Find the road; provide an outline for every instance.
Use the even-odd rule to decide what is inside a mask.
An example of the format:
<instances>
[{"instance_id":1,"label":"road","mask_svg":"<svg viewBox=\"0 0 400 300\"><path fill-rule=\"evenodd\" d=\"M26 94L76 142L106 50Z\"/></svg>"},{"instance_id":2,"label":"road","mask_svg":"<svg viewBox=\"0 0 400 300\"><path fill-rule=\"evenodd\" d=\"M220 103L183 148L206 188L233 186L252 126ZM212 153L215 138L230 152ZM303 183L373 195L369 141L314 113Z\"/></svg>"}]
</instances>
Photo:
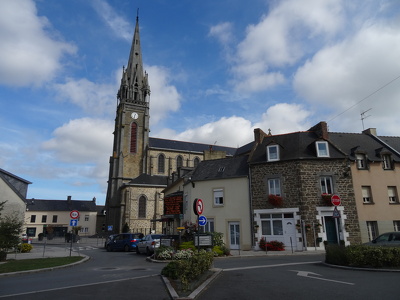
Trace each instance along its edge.
<instances>
[{"instance_id":1,"label":"road","mask_svg":"<svg viewBox=\"0 0 400 300\"><path fill-rule=\"evenodd\" d=\"M392 272L375 272L348 270L327 267L320 262L324 259L323 255L288 255L284 256L270 256L222 258L215 260L214 267L224 269L219 276L200 295L198 299L320 299L328 300L333 299L398 299L397 286L400 273ZM165 263L151 263L146 261L144 255L138 255L132 252L107 252L103 249L89 249L84 253L92 257L88 262L69 268L37 273L0 278L0 299L70 299L76 300L89 298L98 299L171 299L159 275Z\"/></svg>"}]
</instances>

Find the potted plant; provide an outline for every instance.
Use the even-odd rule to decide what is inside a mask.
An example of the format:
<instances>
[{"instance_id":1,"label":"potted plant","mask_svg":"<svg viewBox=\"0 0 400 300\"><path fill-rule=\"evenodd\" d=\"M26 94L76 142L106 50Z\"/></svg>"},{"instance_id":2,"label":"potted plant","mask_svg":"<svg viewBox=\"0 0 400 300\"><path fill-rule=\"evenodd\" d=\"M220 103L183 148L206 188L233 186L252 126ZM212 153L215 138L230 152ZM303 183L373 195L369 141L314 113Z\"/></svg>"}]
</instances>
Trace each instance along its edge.
<instances>
[{"instance_id":1,"label":"potted plant","mask_svg":"<svg viewBox=\"0 0 400 300\"><path fill-rule=\"evenodd\" d=\"M282 205L283 200L281 196L276 195L272 194L271 194L268 196L268 200L270 204L277 207L281 207Z\"/></svg>"}]
</instances>

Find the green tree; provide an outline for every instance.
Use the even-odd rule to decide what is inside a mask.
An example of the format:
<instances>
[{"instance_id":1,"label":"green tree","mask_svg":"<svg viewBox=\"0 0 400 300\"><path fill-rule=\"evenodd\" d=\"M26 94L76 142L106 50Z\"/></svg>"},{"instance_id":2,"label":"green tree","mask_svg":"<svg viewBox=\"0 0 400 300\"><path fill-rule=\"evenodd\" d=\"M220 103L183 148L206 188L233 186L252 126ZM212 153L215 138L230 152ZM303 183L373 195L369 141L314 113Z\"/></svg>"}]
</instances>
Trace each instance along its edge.
<instances>
[{"instance_id":1,"label":"green tree","mask_svg":"<svg viewBox=\"0 0 400 300\"><path fill-rule=\"evenodd\" d=\"M20 242L20 235L22 231L23 225L23 221L19 218L17 214L11 214L3 217L1 213L4 208L4 204L7 202L1 202L0 205L0 261L6 260L6 255L9 250L15 247L17 247Z\"/></svg>"}]
</instances>

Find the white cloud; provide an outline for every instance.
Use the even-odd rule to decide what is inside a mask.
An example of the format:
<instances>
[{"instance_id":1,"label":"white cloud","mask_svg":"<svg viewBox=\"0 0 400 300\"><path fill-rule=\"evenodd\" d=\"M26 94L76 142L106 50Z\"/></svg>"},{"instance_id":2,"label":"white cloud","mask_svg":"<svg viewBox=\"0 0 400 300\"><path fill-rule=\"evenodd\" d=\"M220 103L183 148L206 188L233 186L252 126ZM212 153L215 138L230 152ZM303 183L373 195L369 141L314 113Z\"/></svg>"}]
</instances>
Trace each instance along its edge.
<instances>
[{"instance_id":1,"label":"white cloud","mask_svg":"<svg viewBox=\"0 0 400 300\"><path fill-rule=\"evenodd\" d=\"M209 32L209 36L215 37L222 45L227 45L231 43L233 41L234 37L232 32L233 28L233 24L229 22L225 22L211 27Z\"/></svg>"},{"instance_id":2,"label":"white cloud","mask_svg":"<svg viewBox=\"0 0 400 300\"><path fill-rule=\"evenodd\" d=\"M50 25L46 17L38 17L36 7L34 2L29 0L21 0L19 1L0 1L0 84L15 86L40 85L44 82L52 80L57 71L61 69L61 58L66 54L72 54L76 52L76 46L60 41L54 40L49 31Z\"/></svg>"},{"instance_id":3,"label":"white cloud","mask_svg":"<svg viewBox=\"0 0 400 300\"><path fill-rule=\"evenodd\" d=\"M115 11L108 3L102 0L93 0L93 7L96 11L103 19L110 28L112 29L113 33L128 41L132 40L132 35L133 29L130 24L117 13Z\"/></svg>"},{"instance_id":4,"label":"white cloud","mask_svg":"<svg viewBox=\"0 0 400 300\"><path fill-rule=\"evenodd\" d=\"M154 125L164 118L171 112L177 111L180 107L181 96L177 90L176 87L170 84L170 79L172 76L166 68L158 66L145 66L146 71L150 74L149 81L151 92L150 106L151 116L150 121L152 126Z\"/></svg>"},{"instance_id":5,"label":"white cloud","mask_svg":"<svg viewBox=\"0 0 400 300\"><path fill-rule=\"evenodd\" d=\"M77 80L70 78L68 78L64 84L55 84L53 87L60 97L82 108L87 114L104 115L115 114L116 102L116 92L118 88L117 84L100 84L92 82L84 78Z\"/></svg>"}]
</instances>

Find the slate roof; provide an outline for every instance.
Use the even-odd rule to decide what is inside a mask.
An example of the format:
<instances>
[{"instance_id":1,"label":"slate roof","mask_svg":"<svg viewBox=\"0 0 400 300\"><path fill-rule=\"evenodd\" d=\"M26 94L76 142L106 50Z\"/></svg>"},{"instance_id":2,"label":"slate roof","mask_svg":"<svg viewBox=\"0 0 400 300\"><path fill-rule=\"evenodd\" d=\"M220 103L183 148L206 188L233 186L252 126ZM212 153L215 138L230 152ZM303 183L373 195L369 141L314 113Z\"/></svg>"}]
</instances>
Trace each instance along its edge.
<instances>
[{"instance_id":1,"label":"slate roof","mask_svg":"<svg viewBox=\"0 0 400 300\"><path fill-rule=\"evenodd\" d=\"M261 163L267 161L266 148L269 145L276 144L280 145L279 150L280 161L304 159L322 159L343 158L347 155L328 141L330 158L325 158L317 157L315 142L318 141L324 141L311 131L306 131L304 132L299 132L277 135L266 136L260 144L256 148L250 160L251 163Z\"/></svg>"},{"instance_id":2,"label":"slate roof","mask_svg":"<svg viewBox=\"0 0 400 300\"><path fill-rule=\"evenodd\" d=\"M24 202L27 194L28 185L32 183L31 182L26 180L11 173L5 170L0 168L0 177L14 192L20 198L21 198Z\"/></svg>"},{"instance_id":3,"label":"slate roof","mask_svg":"<svg viewBox=\"0 0 400 300\"><path fill-rule=\"evenodd\" d=\"M125 185L143 185L160 186L164 186L166 187L168 183L168 176L157 176L145 174L142 174L137 177L133 179L128 183Z\"/></svg>"},{"instance_id":4,"label":"slate roof","mask_svg":"<svg viewBox=\"0 0 400 300\"><path fill-rule=\"evenodd\" d=\"M248 176L249 172L249 168L247 162L248 156L237 156L239 157L226 158L224 159L208 160L200 162L196 169L195 169L191 175L191 180L194 181L208 180L233 178L244 177Z\"/></svg>"},{"instance_id":5,"label":"slate roof","mask_svg":"<svg viewBox=\"0 0 400 300\"><path fill-rule=\"evenodd\" d=\"M372 135L360 133L334 133L330 132L329 137L330 141L347 154L351 160L355 160L355 155L357 152L365 154L370 161L382 161L381 156L378 154L381 152L388 152L392 153L392 159L397 162L400 162L400 155L399 155L392 151L383 143L379 139L388 144L394 148L400 149L400 138L396 137L378 137L378 139Z\"/></svg>"},{"instance_id":6,"label":"slate roof","mask_svg":"<svg viewBox=\"0 0 400 300\"><path fill-rule=\"evenodd\" d=\"M184 151L201 153L205 150L209 150L211 145L213 150L218 151L225 151L228 156L232 156L236 153L236 148L220 146L216 145L204 144L189 142L180 141L172 140L157 138L149 138L149 147L155 149L160 149L178 151Z\"/></svg>"},{"instance_id":7,"label":"slate roof","mask_svg":"<svg viewBox=\"0 0 400 300\"><path fill-rule=\"evenodd\" d=\"M30 211L68 211L77 210L80 212L97 212L96 205L96 201L70 200L54 200L32 199L28 199L27 202L27 208Z\"/></svg>"}]
</instances>

